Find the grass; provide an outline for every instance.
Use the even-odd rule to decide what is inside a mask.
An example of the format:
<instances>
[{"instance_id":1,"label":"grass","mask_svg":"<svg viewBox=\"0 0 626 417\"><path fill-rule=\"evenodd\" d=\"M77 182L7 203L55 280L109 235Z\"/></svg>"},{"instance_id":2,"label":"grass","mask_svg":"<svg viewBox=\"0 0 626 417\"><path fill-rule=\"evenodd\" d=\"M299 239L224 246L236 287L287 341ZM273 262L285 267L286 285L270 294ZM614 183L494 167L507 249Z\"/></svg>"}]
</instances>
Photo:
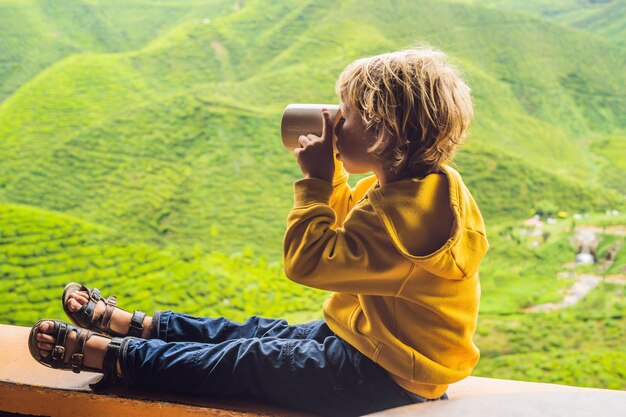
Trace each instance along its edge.
<instances>
[{"instance_id":1,"label":"grass","mask_svg":"<svg viewBox=\"0 0 626 417\"><path fill-rule=\"evenodd\" d=\"M609 389L625 390L626 386L624 382L626 375L626 354L617 351L607 350L598 350L591 352L582 352L576 349L572 351L562 350L554 352L546 352L512 355L491 359L482 359L474 375L536 382L551 383L583 387L601 387Z\"/></svg>"}]
</instances>

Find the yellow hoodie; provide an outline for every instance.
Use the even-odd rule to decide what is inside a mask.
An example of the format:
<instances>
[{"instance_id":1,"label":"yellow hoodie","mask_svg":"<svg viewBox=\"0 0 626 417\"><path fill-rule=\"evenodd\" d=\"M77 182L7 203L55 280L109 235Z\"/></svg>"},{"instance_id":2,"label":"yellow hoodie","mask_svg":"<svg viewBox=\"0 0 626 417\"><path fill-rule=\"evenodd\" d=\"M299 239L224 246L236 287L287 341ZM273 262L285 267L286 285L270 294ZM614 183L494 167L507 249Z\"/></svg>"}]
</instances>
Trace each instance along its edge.
<instances>
[{"instance_id":1,"label":"yellow hoodie","mask_svg":"<svg viewBox=\"0 0 626 417\"><path fill-rule=\"evenodd\" d=\"M437 398L446 391L448 384L461 380L470 374L479 359L479 351L472 340L475 331L480 295L478 267L488 248L483 220L475 202L457 171L445 165L440 172L421 178L405 179L379 187L375 176L364 178L351 190L347 183L348 174L337 160L333 184L319 179L303 179L295 182L294 206L288 216L284 244L285 273L291 280L307 286L333 291L323 306L325 320L332 331L389 372L392 378L405 389L427 398ZM451 210L454 219L452 229L444 245L430 253L422 254L424 239L432 238L442 209Z\"/></svg>"}]
</instances>

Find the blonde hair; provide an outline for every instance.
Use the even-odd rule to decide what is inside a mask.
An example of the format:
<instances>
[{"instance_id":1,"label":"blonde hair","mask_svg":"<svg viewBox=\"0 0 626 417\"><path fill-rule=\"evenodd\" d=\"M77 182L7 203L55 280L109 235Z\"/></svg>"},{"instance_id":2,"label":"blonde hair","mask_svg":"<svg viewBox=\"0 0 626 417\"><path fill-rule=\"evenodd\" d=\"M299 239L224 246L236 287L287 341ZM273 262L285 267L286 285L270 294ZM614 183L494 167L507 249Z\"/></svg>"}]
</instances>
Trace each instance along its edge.
<instances>
[{"instance_id":1,"label":"blonde hair","mask_svg":"<svg viewBox=\"0 0 626 417\"><path fill-rule=\"evenodd\" d=\"M413 173L424 175L438 170L441 165L451 161L461 140L465 135L473 116L473 110L469 88L462 79L458 70L447 63L447 55L427 47L384 54L357 60L348 66L340 75L336 85L337 94L359 112L367 129L374 130L376 140L367 150L386 163L396 174Z\"/></svg>"}]
</instances>

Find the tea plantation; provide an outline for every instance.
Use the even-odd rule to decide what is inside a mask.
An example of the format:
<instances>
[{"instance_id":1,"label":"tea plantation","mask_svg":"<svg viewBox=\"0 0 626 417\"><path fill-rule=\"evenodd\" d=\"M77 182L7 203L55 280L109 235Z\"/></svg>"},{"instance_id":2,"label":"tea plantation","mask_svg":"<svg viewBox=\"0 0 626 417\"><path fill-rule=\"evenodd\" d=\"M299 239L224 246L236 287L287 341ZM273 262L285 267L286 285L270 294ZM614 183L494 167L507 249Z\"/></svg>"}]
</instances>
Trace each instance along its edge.
<instances>
[{"instance_id":1,"label":"tea plantation","mask_svg":"<svg viewBox=\"0 0 626 417\"><path fill-rule=\"evenodd\" d=\"M356 58L427 42L446 51L465 74L473 94L476 115L472 129L455 162L486 218L491 249L481 268L482 296L476 341L483 354L476 375L626 389L626 303L622 281L626 268L624 235L606 231L625 225L626 160L624 156L626 100L625 48L619 22L624 10L620 2L532 1L298 1L186 0L182 1L96 0L67 2L0 0L0 191L0 322L28 326L42 317L64 318L59 297L66 282L77 281L117 296L126 309L172 309L196 315L224 315L239 321L251 315L282 317L296 323L319 318L326 293L297 285L286 279L282 270L282 238L293 195L292 183L302 175L293 155L281 148L279 125L284 105L296 102L335 103L334 83L341 70ZM593 213L575 223L601 227L599 257L616 250L611 263L574 267L574 213ZM529 307L561 301L581 273L600 277L601 282L573 306L549 312L529 312ZM547 226L538 240L522 234L524 220L538 210L561 219Z\"/></svg>"},{"instance_id":2,"label":"tea plantation","mask_svg":"<svg viewBox=\"0 0 626 417\"><path fill-rule=\"evenodd\" d=\"M149 245L130 241L108 229L73 219L65 215L16 205L0 205L0 322L25 325L45 317L64 319L60 296L66 283L76 281L100 288L105 296L112 294L119 296L121 306L130 309L141 309L150 313L156 309L171 309L197 315L223 315L238 320L257 314L296 320L309 320L319 315L319 307L326 296L323 292L297 285L285 278L278 262L269 262L264 258L252 259L249 253L207 254L197 247L181 254L171 250L161 250Z\"/></svg>"}]
</instances>

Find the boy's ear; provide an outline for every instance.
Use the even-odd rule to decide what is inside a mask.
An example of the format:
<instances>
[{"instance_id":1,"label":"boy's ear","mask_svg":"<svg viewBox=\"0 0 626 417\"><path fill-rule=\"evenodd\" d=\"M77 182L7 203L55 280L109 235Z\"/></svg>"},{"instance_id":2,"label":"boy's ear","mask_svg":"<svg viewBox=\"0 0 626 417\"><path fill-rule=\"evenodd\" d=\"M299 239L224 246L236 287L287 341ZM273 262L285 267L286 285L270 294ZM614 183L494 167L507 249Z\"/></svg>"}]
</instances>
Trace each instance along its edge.
<instances>
[{"instance_id":1,"label":"boy's ear","mask_svg":"<svg viewBox=\"0 0 626 417\"><path fill-rule=\"evenodd\" d=\"M376 142L379 135L380 130L383 129L384 139L385 143L389 138L389 136L379 123L376 123L371 126L365 130L365 137L368 147L373 146Z\"/></svg>"}]
</instances>

